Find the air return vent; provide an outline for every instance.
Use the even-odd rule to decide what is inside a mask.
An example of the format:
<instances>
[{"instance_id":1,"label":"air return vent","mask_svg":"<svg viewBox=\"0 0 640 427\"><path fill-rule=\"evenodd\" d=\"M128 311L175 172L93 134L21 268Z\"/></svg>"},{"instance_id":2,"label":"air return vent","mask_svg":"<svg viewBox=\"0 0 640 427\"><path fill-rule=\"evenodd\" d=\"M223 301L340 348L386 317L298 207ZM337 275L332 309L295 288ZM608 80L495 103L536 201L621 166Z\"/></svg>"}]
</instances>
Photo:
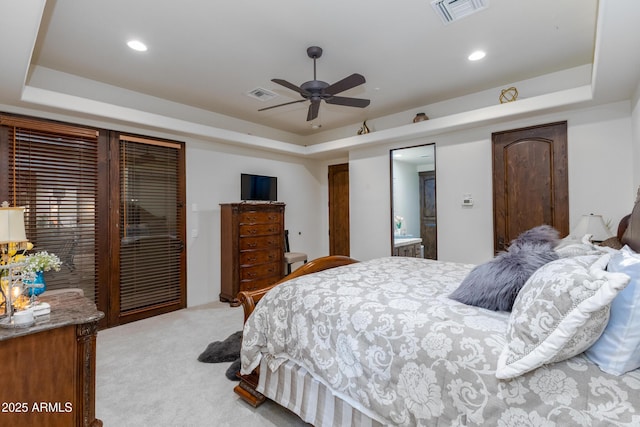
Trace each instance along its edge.
<instances>
[{"instance_id":1,"label":"air return vent","mask_svg":"<svg viewBox=\"0 0 640 427\"><path fill-rule=\"evenodd\" d=\"M431 3L434 9L445 25L452 22L484 9L488 6L488 0L436 0Z\"/></svg>"},{"instance_id":2,"label":"air return vent","mask_svg":"<svg viewBox=\"0 0 640 427\"><path fill-rule=\"evenodd\" d=\"M272 99L278 96L277 94L266 89L258 87L246 93L249 96L253 98L257 99L261 101L267 101Z\"/></svg>"}]
</instances>

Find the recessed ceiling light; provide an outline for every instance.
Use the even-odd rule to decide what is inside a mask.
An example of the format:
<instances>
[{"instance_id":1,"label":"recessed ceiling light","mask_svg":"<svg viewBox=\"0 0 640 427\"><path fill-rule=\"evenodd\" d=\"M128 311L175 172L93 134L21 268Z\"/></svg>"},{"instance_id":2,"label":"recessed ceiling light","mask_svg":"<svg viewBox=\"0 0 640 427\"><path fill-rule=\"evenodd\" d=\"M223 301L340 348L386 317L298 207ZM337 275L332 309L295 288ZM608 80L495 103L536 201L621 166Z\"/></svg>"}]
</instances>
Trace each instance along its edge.
<instances>
[{"instance_id":1,"label":"recessed ceiling light","mask_svg":"<svg viewBox=\"0 0 640 427\"><path fill-rule=\"evenodd\" d=\"M477 50L479 51L475 51L468 56L468 60L472 61L476 61L481 59L485 57L486 55L487 54L483 51Z\"/></svg>"},{"instance_id":2,"label":"recessed ceiling light","mask_svg":"<svg viewBox=\"0 0 640 427\"><path fill-rule=\"evenodd\" d=\"M131 40L127 42L127 44L131 49L142 52L147 51L147 47L145 44L138 40Z\"/></svg>"}]
</instances>

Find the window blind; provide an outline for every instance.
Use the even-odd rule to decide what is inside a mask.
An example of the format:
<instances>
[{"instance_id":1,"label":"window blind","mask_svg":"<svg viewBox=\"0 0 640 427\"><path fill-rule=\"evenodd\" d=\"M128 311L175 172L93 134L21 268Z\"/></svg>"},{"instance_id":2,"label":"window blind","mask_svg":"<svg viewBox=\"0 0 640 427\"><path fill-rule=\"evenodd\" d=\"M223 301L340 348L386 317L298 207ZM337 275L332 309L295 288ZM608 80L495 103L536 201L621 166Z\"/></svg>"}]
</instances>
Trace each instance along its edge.
<instances>
[{"instance_id":1,"label":"window blind","mask_svg":"<svg viewBox=\"0 0 640 427\"><path fill-rule=\"evenodd\" d=\"M34 251L46 251L56 254L62 261L61 271L44 273L48 290L75 287L83 289L85 296L95 302L97 298L96 239L96 212L98 165L98 134L95 129L76 127L50 122L0 115L0 124L3 128L3 150L8 151L7 173L3 178L8 184L8 195L11 205L25 207L25 226L28 238L34 245Z\"/></svg>"},{"instance_id":2,"label":"window blind","mask_svg":"<svg viewBox=\"0 0 640 427\"><path fill-rule=\"evenodd\" d=\"M182 196L180 188L180 160L182 145L168 142L151 140L122 135L120 139L119 167L120 175L120 216L119 220L120 238L120 315L124 315L154 308L179 304L183 305L184 298L182 274L182 261L183 245L180 230L184 220L180 202Z\"/></svg>"}]
</instances>

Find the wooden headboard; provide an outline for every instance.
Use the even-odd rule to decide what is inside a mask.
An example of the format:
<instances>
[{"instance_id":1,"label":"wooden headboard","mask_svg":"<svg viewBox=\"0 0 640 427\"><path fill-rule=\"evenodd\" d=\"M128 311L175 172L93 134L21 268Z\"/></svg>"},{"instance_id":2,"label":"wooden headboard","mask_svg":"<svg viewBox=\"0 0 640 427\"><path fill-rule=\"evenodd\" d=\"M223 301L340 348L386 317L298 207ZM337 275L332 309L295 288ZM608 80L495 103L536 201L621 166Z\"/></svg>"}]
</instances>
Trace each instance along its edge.
<instances>
[{"instance_id":1,"label":"wooden headboard","mask_svg":"<svg viewBox=\"0 0 640 427\"><path fill-rule=\"evenodd\" d=\"M628 245L634 252L640 252L640 227L638 227L638 221L640 221L640 210L635 208L632 213L625 216L620 220L616 236L622 245ZM630 227L632 223L637 225Z\"/></svg>"},{"instance_id":2,"label":"wooden headboard","mask_svg":"<svg viewBox=\"0 0 640 427\"><path fill-rule=\"evenodd\" d=\"M621 243L624 233L628 226L630 218L631 218L631 214L628 214L621 219L618 225L617 233L616 236Z\"/></svg>"}]
</instances>

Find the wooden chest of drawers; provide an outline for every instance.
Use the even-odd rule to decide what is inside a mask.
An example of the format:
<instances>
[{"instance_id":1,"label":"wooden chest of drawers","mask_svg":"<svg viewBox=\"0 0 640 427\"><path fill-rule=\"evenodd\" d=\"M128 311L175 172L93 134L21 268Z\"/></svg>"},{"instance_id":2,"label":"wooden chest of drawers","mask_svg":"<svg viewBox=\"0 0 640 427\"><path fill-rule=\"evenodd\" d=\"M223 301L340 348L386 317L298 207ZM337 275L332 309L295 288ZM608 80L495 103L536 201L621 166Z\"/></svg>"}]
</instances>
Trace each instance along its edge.
<instances>
[{"instance_id":1,"label":"wooden chest of drawers","mask_svg":"<svg viewBox=\"0 0 640 427\"><path fill-rule=\"evenodd\" d=\"M230 302L232 306L240 304L236 298L238 292L248 290L257 290L272 284L284 277L284 203L229 203L221 205L221 287L220 300Z\"/></svg>"}]
</instances>

